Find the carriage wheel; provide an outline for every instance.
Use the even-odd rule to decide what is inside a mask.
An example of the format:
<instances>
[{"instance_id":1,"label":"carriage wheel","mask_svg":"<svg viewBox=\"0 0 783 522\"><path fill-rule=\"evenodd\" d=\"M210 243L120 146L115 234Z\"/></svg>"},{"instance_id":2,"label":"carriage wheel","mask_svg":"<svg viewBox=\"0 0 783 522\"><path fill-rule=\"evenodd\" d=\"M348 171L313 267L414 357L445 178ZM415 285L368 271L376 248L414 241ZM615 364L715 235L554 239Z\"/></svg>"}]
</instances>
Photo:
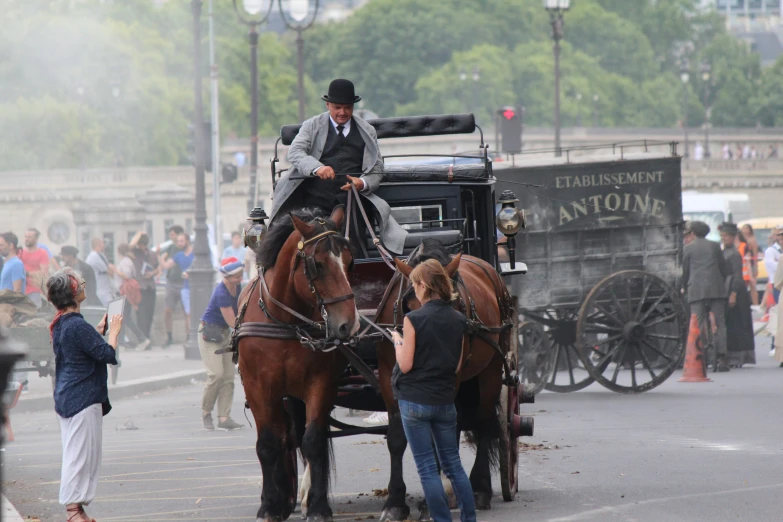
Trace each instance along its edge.
<instances>
[{"instance_id":1,"label":"carriage wheel","mask_svg":"<svg viewBox=\"0 0 783 522\"><path fill-rule=\"evenodd\" d=\"M520 366L520 379L525 386L525 390L536 394L540 392L551 377L555 361L551 342L542 325L536 322L528 321L520 325L518 335L519 347L518 358Z\"/></svg>"},{"instance_id":2,"label":"carriage wheel","mask_svg":"<svg viewBox=\"0 0 783 522\"><path fill-rule=\"evenodd\" d=\"M564 393L578 391L592 384L595 380L583 366L576 345L576 326L578 309L555 309L557 310L544 312L552 324L548 332L552 348L553 370L549 379L545 385L545 389L553 392Z\"/></svg>"},{"instance_id":3,"label":"carriage wheel","mask_svg":"<svg viewBox=\"0 0 783 522\"><path fill-rule=\"evenodd\" d=\"M298 462L297 451L295 447L291 447L286 453L286 466L289 478L291 482L291 495L289 499L290 508L292 512L295 511L298 500L298 488L299 484L298 469Z\"/></svg>"},{"instance_id":4,"label":"carriage wheel","mask_svg":"<svg viewBox=\"0 0 783 522\"><path fill-rule=\"evenodd\" d=\"M582 362L593 377L605 387L619 393L639 393L650 390L663 382L673 373L684 354L686 333L686 315L679 295L660 277L643 271L630 270L616 273L602 280L589 293L580 310L577 326L577 341Z\"/></svg>"},{"instance_id":5,"label":"carriage wheel","mask_svg":"<svg viewBox=\"0 0 783 522\"><path fill-rule=\"evenodd\" d=\"M518 457L519 451L518 436L514 436L512 430L514 415L519 415L520 409L516 386L511 387L503 385L501 389L499 414L500 430L499 468L502 496L505 501L513 501L518 490ZM512 375L516 375L518 366L517 355L518 347L513 346L518 334L518 317L515 312L514 325L510 333L511 348L506 357Z\"/></svg>"}]
</instances>

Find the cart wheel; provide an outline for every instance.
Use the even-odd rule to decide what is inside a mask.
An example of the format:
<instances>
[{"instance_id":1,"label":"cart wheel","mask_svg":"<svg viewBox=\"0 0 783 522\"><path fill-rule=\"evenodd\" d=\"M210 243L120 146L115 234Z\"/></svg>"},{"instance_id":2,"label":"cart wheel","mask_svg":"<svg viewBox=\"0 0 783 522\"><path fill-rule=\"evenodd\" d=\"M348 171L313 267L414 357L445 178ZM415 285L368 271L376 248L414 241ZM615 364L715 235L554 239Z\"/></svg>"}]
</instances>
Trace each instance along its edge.
<instances>
[{"instance_id":1,"label":"cart wheel","mask_svg":"<svg viewBox=\"0 0 783 522\"><path fill-rule=\"evenodd\" d=\"M299 484L298 469L298 460L296 448L292 446L286 453L286 466L289 478L291 482L291 495L289 498L289 503L292 513L296 508L298 500L298 488Z\"/></svg>"},{"instance_id":2,"label":"cart wheel","mask_svg":"<svg viewBox=\"0 0 783 522\"><path fill-rule=\"evenodd\" d=\"M529 321L520 325L518 330L520 375L521 381L525 386L525 391L529 390L536 394L540 392L551 377L555 361L550 340L542 325Z\"/></svg>"},{"instance_id":3,"label":"cart wheel","mask_svg":"<svg viewBox=\"0 0 783 522\"><path fill-rule=\"evenodd\" d=\"M580 310L577 326L577 342L581 359L590 375L607 388L620 393L639 393L650 390L662 383L673 373L684 354L687 324L685 311L679 296L661 277L642 271L629 270L616 273L603 279L589 293Z\"/></svg>"},{"instance_id":4,"label":"cart wheel","mask_svg":"<svg viewBox=\"0 0 783 522\"><path fill-rule=\"evenodd\" d=\"M553 311L546 311L547 321L551 325L548 333L552 348L553 370L549 379L545 385L545 389L553 392L564 393L578 391L592 384L595 380L586 370L582 364L575 344L576 338L577 309L558 309Z\"/></svg>"},{"instance_id":5,"label":"cart wheel","mask_svg":"<svg viewBox=\"0 0 783 522\"><path fill-rule=\"evenodd\" d=\"M520 409L517 387L510 387L503 385L501 389L499 414L500 432L499 463L501 490L504 501L513 501L518 490L518 458L519 450L518 437L512 433L514 415L519 415ZM513 374L517 374L517 358L516 351L510 351L507 356L507 361ZM512 336L518 334L512 331ZM516 320L514 329L516 331Z\"/></svg>"}]
</instances>

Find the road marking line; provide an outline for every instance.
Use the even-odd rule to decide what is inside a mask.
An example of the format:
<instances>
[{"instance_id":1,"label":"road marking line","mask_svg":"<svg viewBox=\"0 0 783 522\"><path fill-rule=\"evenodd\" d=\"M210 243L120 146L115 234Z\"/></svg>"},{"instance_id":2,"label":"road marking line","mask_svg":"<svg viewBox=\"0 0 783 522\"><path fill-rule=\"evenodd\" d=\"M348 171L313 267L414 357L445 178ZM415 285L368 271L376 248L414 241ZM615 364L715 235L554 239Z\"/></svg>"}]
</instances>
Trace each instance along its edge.
<instances>
[{"instance_id":1,"label":"road marking line","mask_svg":"<svg viewBox=\"0 0 783 522\"><path fill-rule=\"evenodd\" d=\"M719 491L714 491L681 495L644 500L612 506L608 506L583 512L568 516L549 519L549 522L569 522L581 520L605 513L616 513L623 510L644 505L656 504L679 500L747 492L783 488L783 483L779 483L769 485L739 488L735 489Z\"/></svg>"},{"instance_id":2,"label":"road marking line","mask_svg":"<svg viewBox=\"0 0 783 522\"><path fill-rule=\"evenodd\" d=\"M228 464L226 465L218 465L197 467L179 468L172 469L136 472L122 474L108 475L103 478L116 478L121 477L163 473L169 473L181 471L186 471L221 468L231 467L235 464ZM60 484L60 480L56 481L38 483L42 485ZM178 479L172 478L173 481Z\"/></svg>"},{"instance_id":3,"label":"road marking line","mask_svg":"<svg viewBox=\"0 0 783 522\"><path fill-rule=\"evenodd\" d=\"M120 464L124 466L140 465L144 466L165 465L199 464L232 463L239 465L246 465L251 464L259 466L259 462L256 458L251 460L220 460L216 461L212 460L194 460L190 461L186 460L168 461L141 460L137 462L124 462ZM61 468L61 463L57 463L53 464L39 464L22 466L18 466L18 469L57 469Z\"/></svg>"}]
</instances>

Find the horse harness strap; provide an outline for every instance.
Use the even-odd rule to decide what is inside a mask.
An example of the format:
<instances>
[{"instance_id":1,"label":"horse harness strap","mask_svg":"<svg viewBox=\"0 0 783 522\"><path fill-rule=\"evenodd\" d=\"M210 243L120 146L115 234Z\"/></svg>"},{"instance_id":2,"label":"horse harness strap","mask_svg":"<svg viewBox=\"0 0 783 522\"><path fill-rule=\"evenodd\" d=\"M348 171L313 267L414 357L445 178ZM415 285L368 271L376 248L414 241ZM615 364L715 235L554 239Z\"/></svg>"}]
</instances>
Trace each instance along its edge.
<instances>
[{"instance_id":1,"label":"horse harness strap","mask_svg":"<svg viewBox=\"0 0 783 522\"><path fill-rule=\"evenodd\" d=\"M383 246L380 240L375 233L373 227L359 198L360 197L355 185L351 182L347 206L347 222L345 239L349 238L351 220L355 213L354 206L358 209L365 223L367 230L370 234L373 242L385 264L394 271L396 271L396 267L393 262L394 258ZM358 238L364 254L366 254L366 250L362 238Z\"/></svg>"}]
</instances>

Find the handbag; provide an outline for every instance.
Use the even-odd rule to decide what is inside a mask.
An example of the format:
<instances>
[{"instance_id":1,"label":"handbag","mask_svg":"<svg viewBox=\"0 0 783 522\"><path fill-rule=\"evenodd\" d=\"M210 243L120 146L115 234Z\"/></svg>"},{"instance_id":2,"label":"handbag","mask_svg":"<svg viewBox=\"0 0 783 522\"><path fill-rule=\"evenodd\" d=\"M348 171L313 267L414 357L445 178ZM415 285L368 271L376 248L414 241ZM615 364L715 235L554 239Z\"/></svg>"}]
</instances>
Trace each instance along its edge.
<instances>
[{"instance_id":1,"label":"handbag","mask_svg":"<svg viewBox=\"0 0 783 522\"><path fill-rule=\"evenodd\" d=\"M224 340L224 328L219 325L212 323L207 323L203 323L202 336L203 340L207 342L216 343L222 343Z\"/></svg>"}]
</instances>

